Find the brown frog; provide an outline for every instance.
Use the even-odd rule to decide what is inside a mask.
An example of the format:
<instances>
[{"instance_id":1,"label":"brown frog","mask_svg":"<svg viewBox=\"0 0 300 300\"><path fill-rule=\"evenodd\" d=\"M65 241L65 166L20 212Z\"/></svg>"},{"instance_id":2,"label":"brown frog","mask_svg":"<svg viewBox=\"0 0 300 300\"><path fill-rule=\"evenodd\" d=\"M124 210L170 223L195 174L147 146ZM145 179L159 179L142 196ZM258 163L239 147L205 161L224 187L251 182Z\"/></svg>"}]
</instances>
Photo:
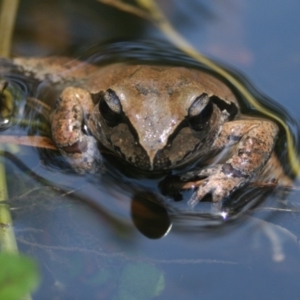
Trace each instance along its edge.
<instances>
[{"instance_id":1,"label":"brown frog","mask_svg":"<svg viewBox=\"0 0 300 300\"><path fill-rule=\"evenodd\" d=\"M57 147L78 173L99 171L102 167L102 160L98 148L98 142L135 167L149 172L162 171L181 167L196 161L208 166L189 172L180 178L187 181L196 178L204 178L202 184L198 187L190 201L193 206L206 195L211 194L213 202L217 202L229 196L236 190L252 180L263 176L269 179L275 179L285 183L290 182L283 172L273 152L278 130L277 125L269 120L252 118L241 115L238 102L234 94L223 82L200 70L169 66L131 65L119 63L100 67L74 60L63 58L26 59L18 58L13 62L20 71L52 85L57 92L57 99L50 118L53 139ZM215 162L210 164L212 156Z\"/></svg>"}]
</instances>

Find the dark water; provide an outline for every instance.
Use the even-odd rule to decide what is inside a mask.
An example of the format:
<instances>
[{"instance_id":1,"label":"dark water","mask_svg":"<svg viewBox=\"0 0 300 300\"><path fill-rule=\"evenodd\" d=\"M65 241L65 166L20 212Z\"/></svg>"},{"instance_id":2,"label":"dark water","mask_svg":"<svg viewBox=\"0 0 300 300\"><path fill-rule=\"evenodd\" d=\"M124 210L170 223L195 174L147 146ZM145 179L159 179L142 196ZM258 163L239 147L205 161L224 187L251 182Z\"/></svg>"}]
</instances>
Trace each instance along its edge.
<instances>
[{"instance_id":1,"label":"dark water","mask_svg":"<svg viewBox=\"0 0 300 300\"><path fill-rule=\"evenodd\" d=\"M74 174L55 152L22 147L17 151L6 148L5 158L14 223L20 250L33 256L38 260L42 273L42 284L33 299L181 299L258 298L297 299L300 289L298 284L300 261L299 240L299 191L285 194L264 189L248 188L236 195L229 207L234 213L228 223L210 203L202 203L193 210L187 206L188 192L184 193L182 201L161 195L161 178L140 180L119 172L107 159L108 172L103 176L81 176ZM219 1L165 1L160 2L176 28L198 49L228 67L255 95L288 123L297 142L298 138L299 111L300 43L298 36L300 4L296 1L283 4L277 0L270 3L266 1L227 1L225 5ZM20 9L13 47L14 55L22 56L65 55L87 59L96 62L139 59L147 63L160 62L195 66L194 62L172 49L155 28L135 17L126 15L92 1L28 1L22 0ZM20 99L14 115L37 119L40 113L24 106L24 96L37 88L28 78L10 77L15 84L15 99ZM2 133L8 134L49 134L47 130L18 123ZM288 173L290 168L286 159L285 136L281 131L277 151ZM245 103L243 109L250 111ZM269 97L276 101L269 102Z\"/></svg>"}]
</instances>

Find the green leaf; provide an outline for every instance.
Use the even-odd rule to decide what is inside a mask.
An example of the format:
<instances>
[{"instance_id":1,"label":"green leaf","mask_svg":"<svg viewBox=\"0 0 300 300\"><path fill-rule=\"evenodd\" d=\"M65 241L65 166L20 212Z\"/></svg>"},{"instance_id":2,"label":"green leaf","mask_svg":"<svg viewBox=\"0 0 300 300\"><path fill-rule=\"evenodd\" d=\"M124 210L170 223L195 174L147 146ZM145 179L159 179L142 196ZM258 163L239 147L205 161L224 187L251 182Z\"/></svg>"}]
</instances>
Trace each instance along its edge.
<instances>
[{"instance_id":1,"label":"green leaf","mask_svg":"<svg viewBox=\"0 0 300 300\"><path fill-rule=\"evenodd\" d=\"M11 300L19 300L34 290L37 286L40 278L37 265L35 261L31 258L24 255L13 254L4 252L0 254L0 299Z\"/></svg>"},{"instance_id":2,"label":"green leaf","mask_svg":"<svg viewBox=\"0 0 300 300\"><path fill-rule=\"evenodd\" d=\"M128 265L124 268L120 278L119 289L118 293L119 295L119 299L126 300L145 300L152 299L157 296L163 291L165 284L164 276L162 272L156 267L152 265L144 263L133 263Z\"/></svg>"}]
</instances>

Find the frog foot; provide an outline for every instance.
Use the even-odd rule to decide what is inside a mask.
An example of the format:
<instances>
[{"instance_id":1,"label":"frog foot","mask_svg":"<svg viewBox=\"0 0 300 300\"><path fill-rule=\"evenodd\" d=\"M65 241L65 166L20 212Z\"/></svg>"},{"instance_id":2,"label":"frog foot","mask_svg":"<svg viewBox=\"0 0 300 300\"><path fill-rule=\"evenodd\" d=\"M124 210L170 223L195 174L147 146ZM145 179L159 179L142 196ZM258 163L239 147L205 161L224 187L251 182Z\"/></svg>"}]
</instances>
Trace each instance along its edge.
<instances>
[{"instance_id":1,"label":"frog foot","mask_svg":"<svg viewBox=\"0 0 300 300\"><path fill-rule=\"evenodd\" d=\"M51 115L51 131L53 140L59 150L76 172L81 174L88 173L94 173L102 168L102 162L101 155L98 148L97 140L92 136L88 134L88 127L86 123L89 109L84 106L91 105L90 93L82 89L73 87L67 87L62 93L58 99L55 107Z\"/></svg>"},{"instance_id":2,"label":"frog foot","mask_svg":"<svg viewBox=\"0 0 300 300\"><path fill-rule=\"evenodd\" d=\"M195 170L187 173L180 177L182 181L188 181L196 178L201 179L203 178L203 180L197 188L188 203L192 208L207 195L211 195L212 201L215 202L219 202L224 199L230 196L234 191L242 186L250 180L249 176L243 175L240 171L235 169L228 163L224 164L218 164L213 166L209 166L205 168L199 170Z\"/></svg>"}]
</instances>

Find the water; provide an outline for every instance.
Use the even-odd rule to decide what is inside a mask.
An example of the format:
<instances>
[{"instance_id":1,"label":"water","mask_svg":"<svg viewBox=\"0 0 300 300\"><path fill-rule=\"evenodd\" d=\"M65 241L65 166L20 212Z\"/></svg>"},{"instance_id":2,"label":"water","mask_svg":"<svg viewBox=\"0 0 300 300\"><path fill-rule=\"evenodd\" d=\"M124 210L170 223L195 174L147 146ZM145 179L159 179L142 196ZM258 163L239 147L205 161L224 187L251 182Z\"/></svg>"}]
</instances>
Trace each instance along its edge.
<instances>
[{"instance_id":1,"label":"water","mask_svg":"<svg viewBox=\"0 0 300 300\"><path fill-rule=\"evenodd\" d=\"M33 256L39 261L43 276L42 283L33 299L129 299L130 292L138 299L152 299L156 293L158 299L183 299L254 298L297 299L299 292L297 281L299 275L300 257L298 242L299 236L299 207L297 191L290 193L283 198L281 194L273 194L268 190L248 189L242 192L243 199L250 199L246 206L236 207L232 222L224 222L224 217L212 209L210 203L202 203L192 211L185 202L162 197L158 184L162 178L142 180L126 176L113 168L105 176L83 177L75 174L63 164L58 154L54 152L22 147L16 154L10 148L6 150L6 164L13 217L20 250ZM258 97L284 119L290 126L297 142L298 138L298 100L299 64L298 17L296 12L300 5L295 0L283 7L282 3L276 1L271 4L266 1L246 3L231 0L227 5L218 2L192 1L189 6L180 1L163 1L164 8L175 26L182 33L200 50L228 66ZM164 39L155 29L139 19L130 17L130 24L124 15L94 2L43 1L41 5L33 1L23 0L21 6L13 48L16 55L42 55L63 54L83 57L97 62L138 59L146 62L161 61L173 64L179 62L190 66L195 63L175 52L165 51L154 39ZM288 173L290 169L286 160L285 137L282 132L277 149ZM30 107L26 108L21 97L17 115L27 114L28 118L36 117L37 112ZM4 134L39 132L27 126L12 126ZM34 87L29 84L28 91L19 83L20 93L24 95ZM53 34L53 28L58 28L61 35ZM279 105L269 101L265 94L274 99ZM154 194L144 193L145 189L151 189ZM247 81L236 70L246 75ZM150 47L160 48L156 53ZM191 195L187 192L182 195L187 198ZM133 38L144 41L133 42ZM108 39L116 42L107 44ZM245 104L242 109L250 110ZM262 192L264 201L260 203ZM34 26L39 21L40 26Z\"/></svg>"}]
</instances>

